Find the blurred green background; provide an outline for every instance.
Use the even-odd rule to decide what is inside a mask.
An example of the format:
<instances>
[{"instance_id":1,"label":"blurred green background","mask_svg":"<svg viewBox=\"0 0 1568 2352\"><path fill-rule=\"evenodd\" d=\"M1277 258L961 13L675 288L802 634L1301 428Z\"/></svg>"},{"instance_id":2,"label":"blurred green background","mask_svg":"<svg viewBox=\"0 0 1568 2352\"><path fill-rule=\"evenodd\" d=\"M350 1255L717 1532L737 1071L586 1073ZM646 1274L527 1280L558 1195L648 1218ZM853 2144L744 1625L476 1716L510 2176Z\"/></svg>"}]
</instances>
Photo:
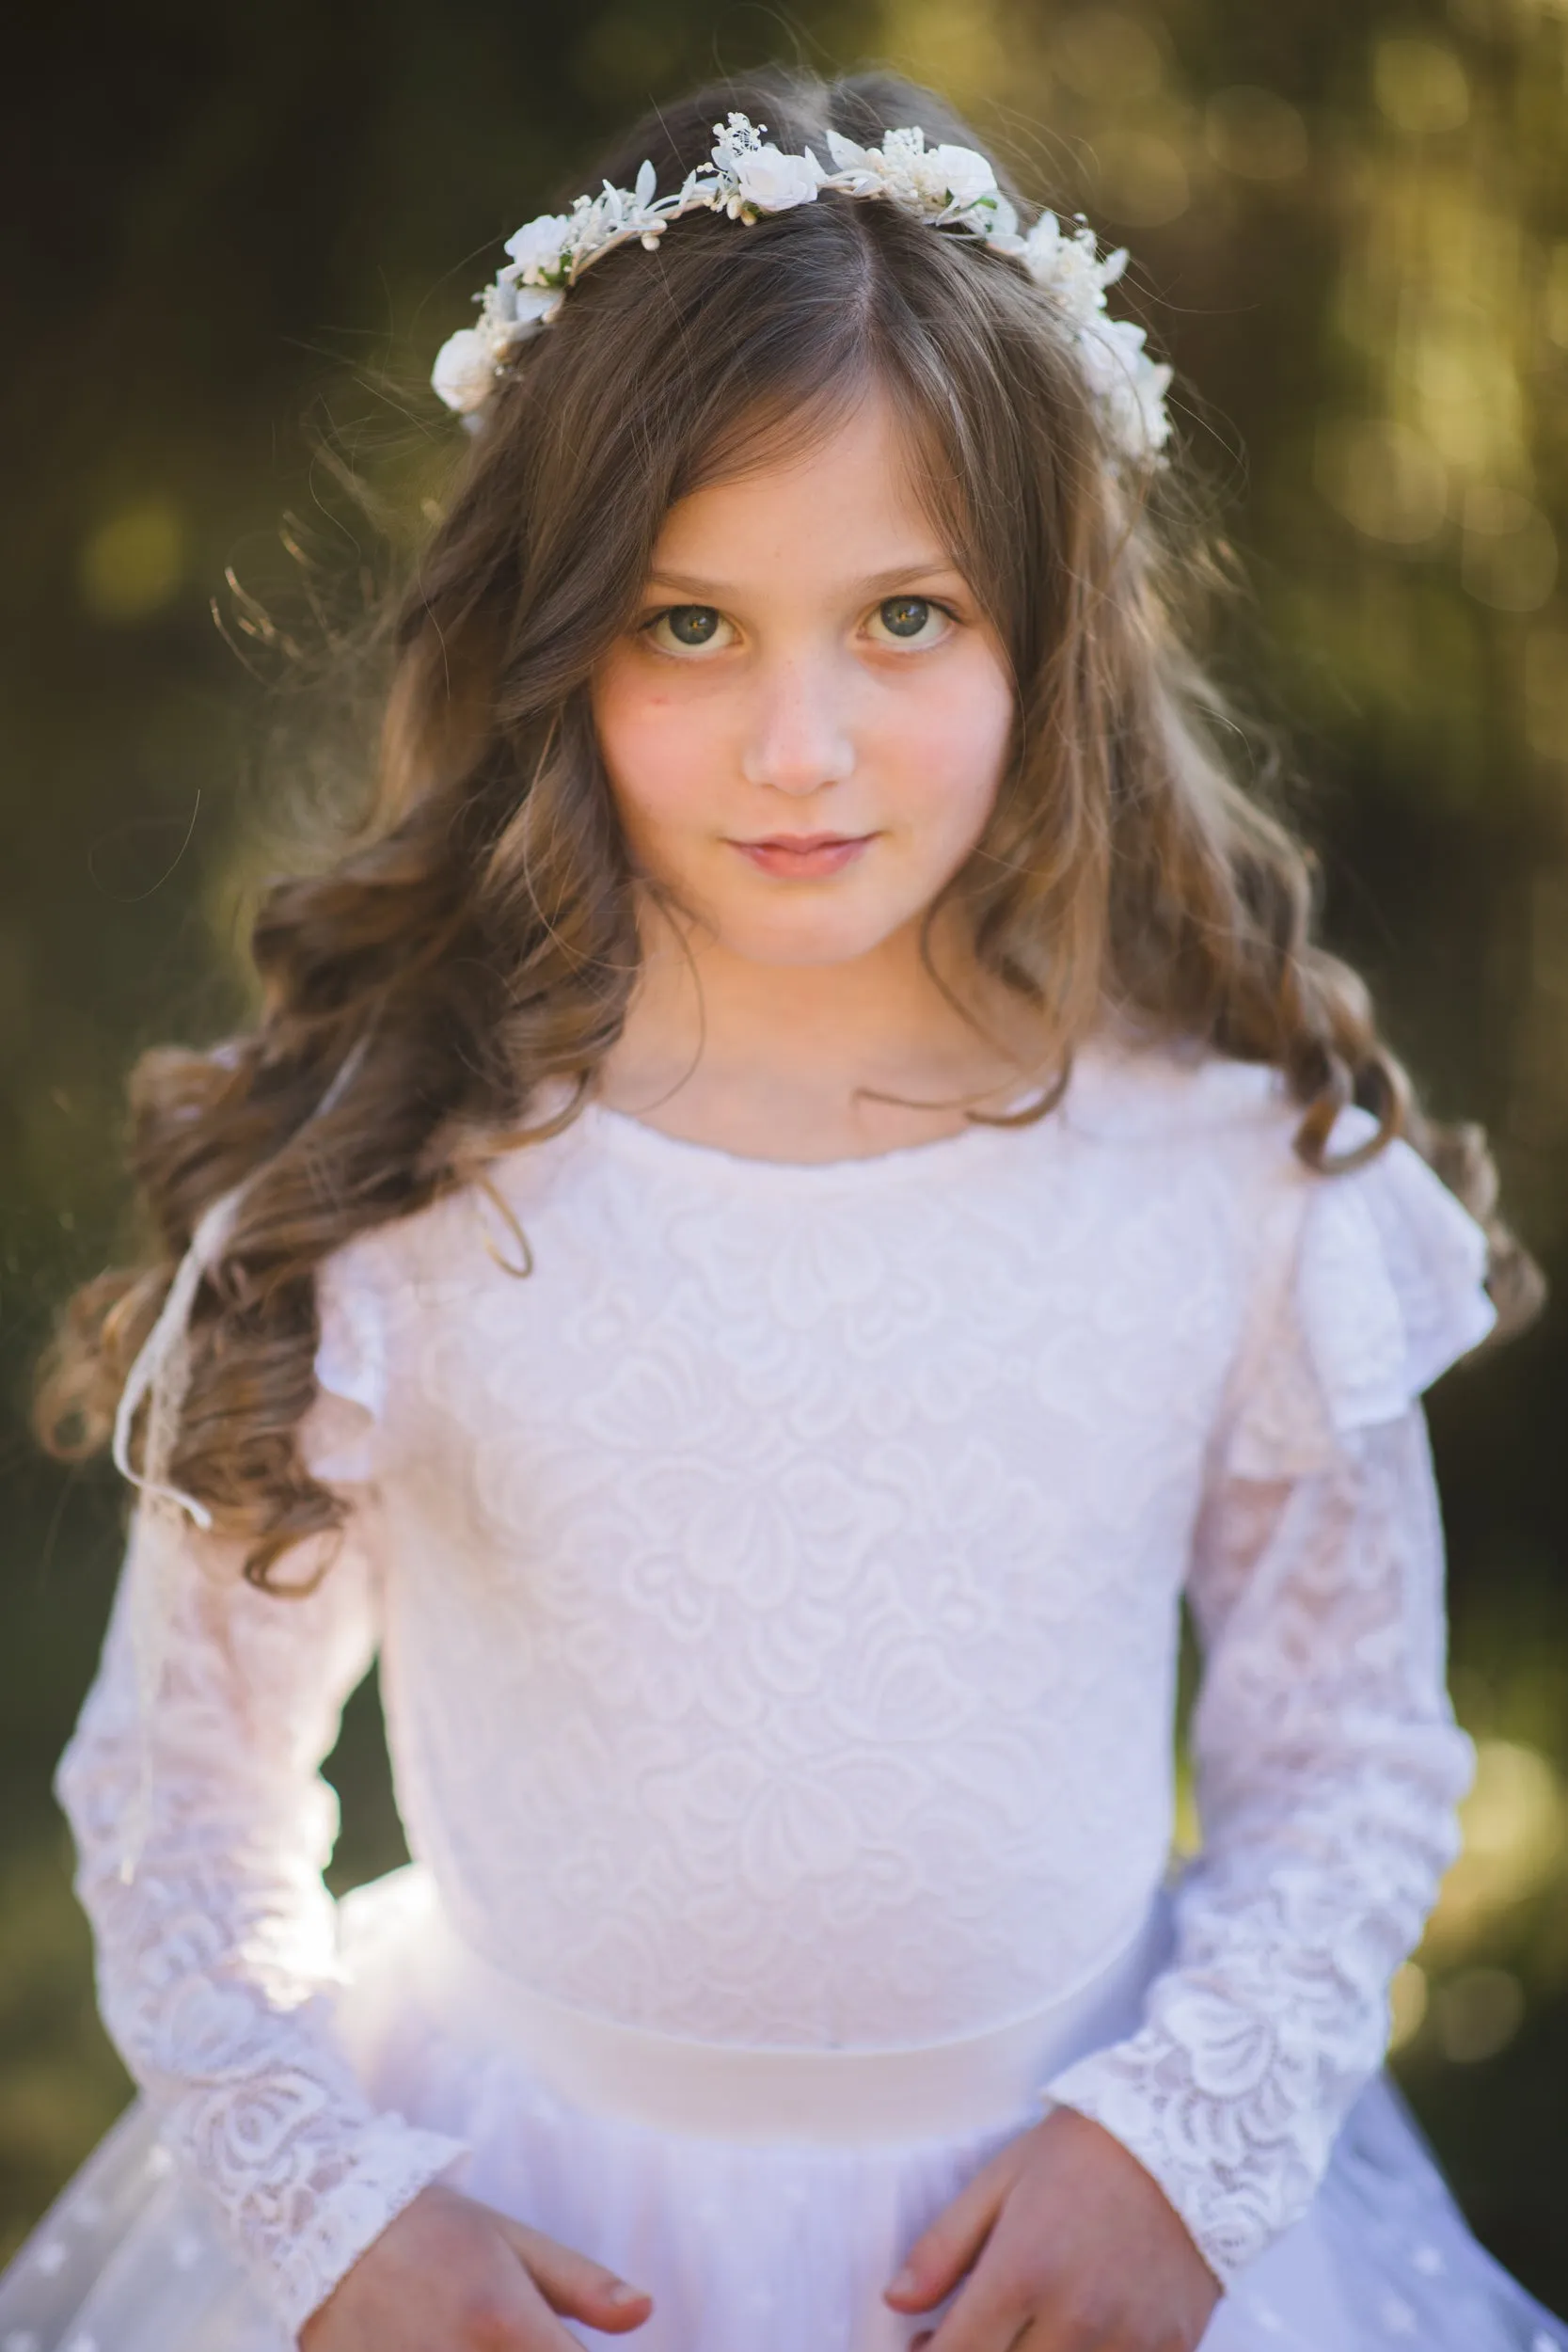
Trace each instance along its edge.
<instances>
[{"instance_id":1,"label":"blurred green background","mask_svg":"<svg viewBox=\"0 0 1568 2352\"><path fill-rule=\"evenodd\" d=\"M349 522L329 452L345 451L388 496L395 541L452 449L452 428L418 386L508 231L581 173L596 140L652 97L770 57L832 70L880 57L944 88L1001 144L1027 185L1134 245L1134 302L1182 370L1184 428L1254 584L1219 653L1230 687L1290 734L1326 876L1329 932L1370 971L1394 1035L1440 1110L1488 1123L1516 1224L1568 1292L1568 597L1558 549L1568 517L1568 0L1190 0L1127 8L1002 0L855 0L781 10L701 0L428 0L217 9L171 5L43 11L10 36L4 94L9 357L4 374L0 783L0 1340L5 1357L6 1556L0 1607L0 2255L10 2249L118 2109L127 2085L101 2033L48 1776L90 1673L118 1555L119 1500L103 1473L62 1474L34 1457L22 1426L26 1371L62 1291L103 1263L122 1221L119 1077L139 1043L215 1034L242 1004L245 882L280 852L268 743L298 701L224 577L311 622L285 543L302 540L340 602L383 557ZM1481 2235L1550 2303L1568 2309L1568 1491L1562 1473L1568 1311L1554 1309L1528 1340L1455 1375L1433 1403L1452 1548L1455 1696L1481 1754L1465 1847L1421 1952L1398 1983L1399 2071ZM334 1768L346 1802L341 1882L384 1867L397 1843L370 1691L356 1702Z\"/></svg>"}]
</instances>

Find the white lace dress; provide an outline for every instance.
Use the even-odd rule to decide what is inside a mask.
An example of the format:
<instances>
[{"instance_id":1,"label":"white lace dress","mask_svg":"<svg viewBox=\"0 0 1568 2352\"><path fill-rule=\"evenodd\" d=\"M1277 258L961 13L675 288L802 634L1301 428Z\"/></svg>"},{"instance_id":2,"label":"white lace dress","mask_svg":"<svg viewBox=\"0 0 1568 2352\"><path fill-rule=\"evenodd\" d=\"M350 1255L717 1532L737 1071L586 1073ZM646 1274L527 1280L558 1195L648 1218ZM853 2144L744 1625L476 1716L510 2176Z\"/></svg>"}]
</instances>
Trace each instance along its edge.
<instances>
[{"instance_id":1,"label":"white lace dress","mask_svg":"<svg viewBox=\"0 0 1568 2352\"><path fill-rule=\"evenodd\" d=\"M879 2300L907 2244L988 2153L1054 2099L1101 2120L1159 2181L1227 2289L1204 2352L1547 2352L1568 2337L1474 2245L1381 2075L1389 1988L1450 1860L1471 1758L1444 1695L1440 1534L1418 1392L1489 1327L1477 1229L1405 1147L1330 1181L1293 1158L1294 1111L1266 1071L1097 1052L1046 1120L847 1164L776 1166L680 1143L599 1107L495 1171L534 1262L523 1279L509 1221L474 1192L357 1241L325 1270L310 1461L355 1500L349 1537L313 1598L259 1596L217 1543L144 1518L59 1789L77 1836L105 2020L144 2092L0 2281L0 2352L276 2352L419 2187L439 2176L585 2249L655 2293L644 2352L891 2352L915 2330ZM319 1878L336 1816L318 1772L345 1698L376 1651L411 1867L334 1909ZM1193 1739L1205 1847L1166 1894L1179 1606L1186 1594L1206 1661ZM150 1706L136 1613L150 1590L169 1613Z\"/></svg>"}]
</instances>

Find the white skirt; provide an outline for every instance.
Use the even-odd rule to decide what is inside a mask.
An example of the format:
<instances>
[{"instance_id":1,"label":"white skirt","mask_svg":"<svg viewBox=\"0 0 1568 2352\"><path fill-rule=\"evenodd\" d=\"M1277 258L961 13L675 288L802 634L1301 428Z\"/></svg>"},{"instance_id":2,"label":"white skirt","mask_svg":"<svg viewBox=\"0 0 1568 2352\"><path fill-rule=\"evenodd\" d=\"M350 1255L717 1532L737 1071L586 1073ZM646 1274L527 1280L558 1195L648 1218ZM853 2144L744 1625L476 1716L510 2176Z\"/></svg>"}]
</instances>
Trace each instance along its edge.
<instances>
[{"instance_id":1,"label":"white skirt","mask_svg":"<svg viewBox=\"0 0 1568 2352\"><path fill-rule=\"evenodd\" d=\"M911 2242L990 2153L1040 2113L1029 2086L1074 2056L1127 2029L1160 1952L1164 1921L1152 1922L1110 1969L1042 2015L972 2042L909 2053L752 2052L674 2042L540 2002L465 1952L444 1924L423 1872L410 1868L360 1892L342 1906L346 1981L338 2026L372 2099L472 2150L454 2181L468 2193L593 2255L655 2296L655 2315L626 2342L651 2352L896 2352L932 2320L895 2317L880 2297ZM1356 2103L1312 2208L1225 2297L1202 2343L1209 2352L1568 2352L1568 2333L1477 2246L1391 2087L1381 2078ZM232 2265L198 2201L175 2173L140 2101L112 2129L0 2279L0 2352L288 2352L288 2340Z\"/></svg>"}]
</instances>

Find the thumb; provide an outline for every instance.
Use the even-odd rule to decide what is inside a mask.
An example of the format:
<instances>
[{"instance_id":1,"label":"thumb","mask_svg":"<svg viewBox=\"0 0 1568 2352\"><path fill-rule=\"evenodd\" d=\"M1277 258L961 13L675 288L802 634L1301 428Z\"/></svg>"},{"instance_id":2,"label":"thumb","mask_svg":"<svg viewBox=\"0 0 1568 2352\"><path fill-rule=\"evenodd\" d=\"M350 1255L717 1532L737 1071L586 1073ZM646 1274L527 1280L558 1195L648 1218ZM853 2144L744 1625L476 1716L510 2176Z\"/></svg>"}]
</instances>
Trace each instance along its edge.
<instances>
[{"instance_id":1,"label":"thumb","mask_svg":"<svg viewBox=\"0 0 1568 2352\"><path fill-rule=\"evenodd\" d=\"M652 2297L586 2255L499 2213L494 2215L496 2226L523 2265L546 2303L559 2315L578 2319L602 2331L624 2332L641 2326L651 2314Z\"/></svg>"},{"instance_id":2,"label":"thumb","mask_svg":"<svg viewBox=\"0 0 1568 2352\"><path fill-rule=\"evenodd\" d=\"M911 2312L928 2311L949 2295L974 2265L992 2229L1002 2206L1008 2183L1002 2168L994 2163L984 2168L949 2204L911 2248L900 2271L885 2291L884 2299L896 2309Z\"/></svg>"}]
</instances>

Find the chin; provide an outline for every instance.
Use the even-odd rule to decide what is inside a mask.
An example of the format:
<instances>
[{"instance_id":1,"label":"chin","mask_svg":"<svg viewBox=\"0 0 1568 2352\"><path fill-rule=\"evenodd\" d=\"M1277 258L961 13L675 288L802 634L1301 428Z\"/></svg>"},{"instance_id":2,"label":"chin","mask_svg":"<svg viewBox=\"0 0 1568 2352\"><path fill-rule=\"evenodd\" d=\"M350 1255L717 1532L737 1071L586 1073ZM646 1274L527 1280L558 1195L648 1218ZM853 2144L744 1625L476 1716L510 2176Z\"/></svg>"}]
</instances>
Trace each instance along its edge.
<instances>
[{"instance_id":1,"label":"chin","mask_svg":"<svg viewBox=\"0 0 1568 2352\"><path fill-rule=\"evenodd\" d=\"M792 920L781 909L780 919L767 922L750 921L719 925L720 942L730 954L748 961L784 968L812 968L847 964L871 954L905 925L902 917L879 924L833 918L825 909L814 917L802 908Z\"/></svg>"}]
</instances>

